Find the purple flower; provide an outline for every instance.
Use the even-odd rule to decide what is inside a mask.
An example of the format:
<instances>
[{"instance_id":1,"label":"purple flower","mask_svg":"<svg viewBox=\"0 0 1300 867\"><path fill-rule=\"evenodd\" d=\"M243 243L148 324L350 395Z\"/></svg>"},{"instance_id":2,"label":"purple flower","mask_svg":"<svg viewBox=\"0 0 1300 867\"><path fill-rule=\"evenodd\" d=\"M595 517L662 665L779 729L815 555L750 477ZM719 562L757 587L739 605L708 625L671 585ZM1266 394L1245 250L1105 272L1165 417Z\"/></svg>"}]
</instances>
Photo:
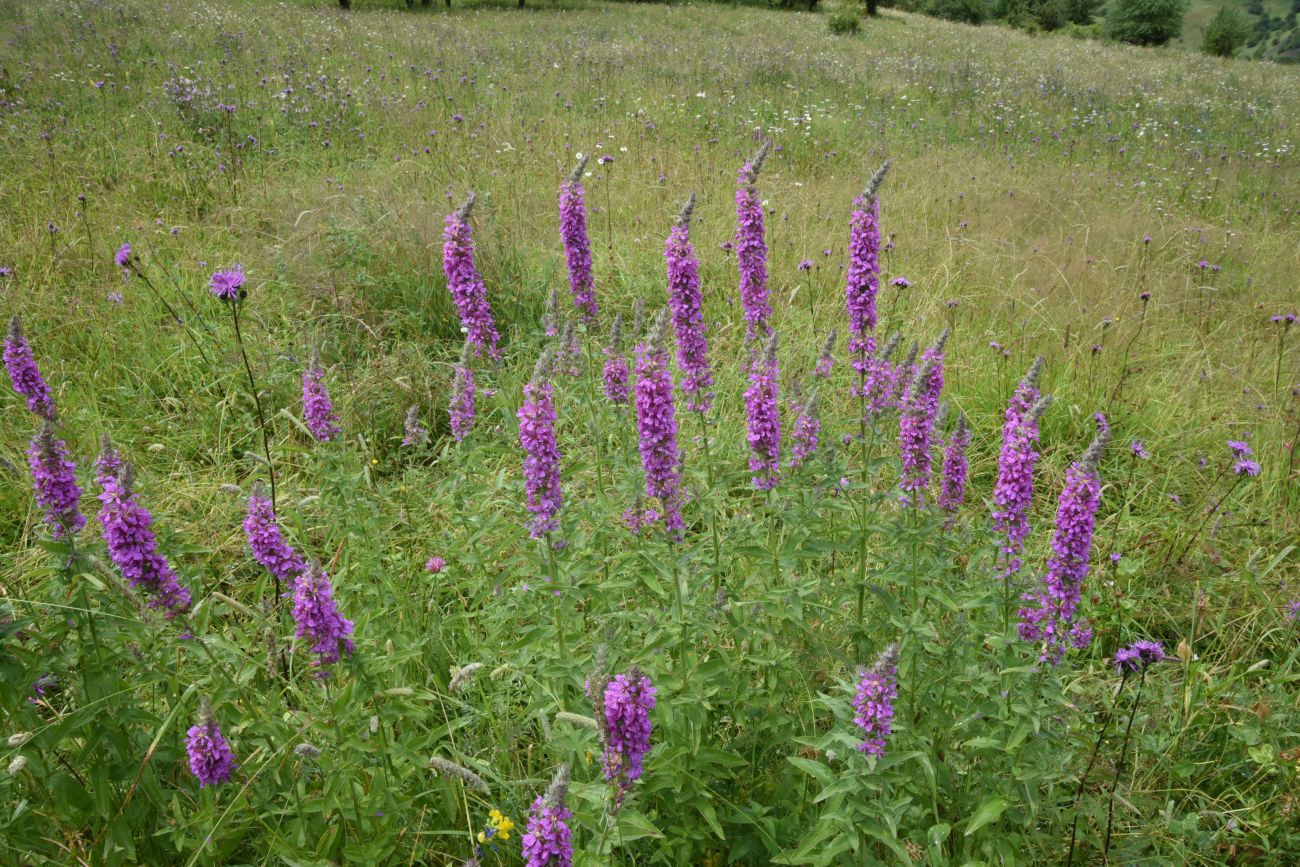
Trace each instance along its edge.
<instances>
[{"instance_id":1,"label":"purple flower","mask_svg":"<svg viewBox=\"0 0 1300 867\"><path fill-rule=\"evenodd\" d=\"M404 435L401 446L421 446L427 443L429 438L428 430L421 423L419 417L419 405L412 405L408 410L404 423Z\"/></svg>"},{"instance_id":2,"label":"purple flower","mask_svg":"<svg viewBox=\"0 0 1300 867\"><path fill-rule=\"evenodd\" d=\"M1243 458L1248 457L1254 453L1251 448L1245 441L1234 441L1230 440L1226 442L1232 453L1235 458Z\"/></svg>"},{"instance_id":3,"label":"purple flower","mask_svg":"<svg viewBox=\"0 0 1300 867\"><path fill-rule=\"evenodd\" d=\"M1233 472L1237 475L1246 475L1252 477L1258 476L1261 471L1261 467L1259 463L1251 459L1243 458L1234 463Z\"/></svg>"},{"instance_id":4,"label":"purple flower","mask_svg":"<svg viewBox=\"0 0 1300 867\"><path fill-rule=\"evenodd\" d=\"M1114 661L1117 672L1125 673L1138 671L1152 664L1164 661L1166 657L1163 647L1159 642L1145 641L1138 641L1127 647L1120 650L1115 654Z\"/></svg>"},{"instance_id":5,"label":"purple flower","mask_svg":"<svg viewBox=\"0 0 1300 867\"><path fill-rule=\"evenodd\" d=\"M815 263L810 259L802 259L797 266L797 270L801 272L805 272L809 271L813 268Z\"/></svg>"},{"instance_id":6,"label":"purple flower","mask_svg":"<svg viewBox=\"0 0 1300 867\"><path fill-rule=\"evenodd\" d=\"M474 264L474 246L469 218L476 198L471 191L461 209L447 216L444 236L443 264L449 291L469 340L475 347L476 354L486 349L493 359L501 358L498 346L499 337L487 298L486 287Z\"/></svg>"},{"instance_id":7,"label":"purple flower","mask_svg":"<svg viewBox=\"0 0 1300 867\"><path fill-rule=\"evenodd\" d=\"M837 329L832 329L828 334L822 350L815 365L813 376L819 379L829 379L834 366L834 349L837 338Z\"/></svg>"},{"instance_id":8,"label":"purple flower","mask_svg":"<svg viewBox=\"0 0 1300 867\"><path fill-rule=\"evenodd\" d=\"M255 559L273 576L292 587L294 582L307 568L307 564L284 539L269 498L265 496L262 484L258 482L253 485L249 498L246 517L243 524L248 544Z\"/></svg>"},{"instance_id":9,"label":"purple flower","mask_svg":"<svg viewBox=\"0 0 1300 867\"><path fill-rule=\"evenodd\" d=\"M770 331L767 320L771 313L767 282L765 233L763 207L755 187L756 181L772 144L768 141L764 143L753 160L745 164L739 172L738 187L735 197L737 224L735 239L742 306L747 326L747 338L751 340Z\"/></svg>"},{"instance_id":10,"label":"purple flower","mask_svg":"<svg viewBox=\"0 0 1300 867\"><path fill-rule=\"evenodd\" d=\"M853 387L854 396L862 396L866 422L874 426L877 418L894 403L897 380L901 381L911 368L910 360L895 367L891 360L901 342L901 333L895 332L882 350L877 354L874 335L866 338L864 355L853 362L856 369L862 361L864 372L860 390L856 383ZM913 346L912 358L916 350Z\"/></svg>"},{"instance_id":11,"label":"purple flower","mask_svg":"<svg viewBox=\"0 0 1300 867\"><path fill-rule=\"evenodd\" d=\"M29 465L32 473L36 500L44 510L44 520L50 528L53 538L60 539L75 536L86 522L78 507L81 491L75 476L75 464L69 459L65 442L55 437L52 422L45 420L33 438L28 449Z\"/></svg>"},{"instance_id":12,"label":"purple flower","mask_svg":"<svg viewBox=\"0 0 1300 867\"><path fill-rule=\"evenodd\" d=\"M210 288L212 293L221 300L231 302L238 301L243 293L241 288L245 281L245 275L241 265L236 263L229 270L214 272L211 276Z\"/></svg>"},{"instance_id":13,"label":"purple flower","mask_svg":"<svg viewBox=\"0 0 1300 867\"><path fill-rule=\"evenodd\" d=\"M434 574L438 574L444 571L446 564L445 559L439 556L434 556L429 559L425 565L426 570L430 573Z\"/></svg>"},{"instance_id":14,"label":"purple flower","mask_svg":"<svg viewBox=\"0 0 1300 867\"><path fill-rule=\"evenodd\" d=\"M902 504L920 508L924 503L924 494L930 483L932 433L943 384L943 370L944 350L949 333L946 328L933 347L928 348L923 355L923 365L906 392L900 416L900 454L901 470L899 480Z\"/></svg>"},{"instance_id":15,"label":"purple flower","mask_svg":"<svg viewBox=\"0 0 1300 867\"><path fill-rule=\"evenodd\" d=\"M1004 559L1005 575L1009 576L1019 571L1021 563L1019 556L1030 530L1028 514L1032 504L1034 487L1033 475L1038 456L1034 445L1038 438L1038 419L1051 400L1040 396L1038 384L1044 360L1039 356L1018 385L1010 400L1005 415L1002 444L993 496L995 529L1005 537L1001 549Z\"/></svg>"},{"instance_id":16,"label":"purple flower","mask_svg":"<svg viewBox=\"0 0 1300 867\"><path fill-rule=\"evenodd\" d=\"M536 798L532 806L525 833L521 836L522 854L528 867L571 867L573 854L571 831L567 823L572 820L572 814L564 805L569 779L569 766L563 763L558 770L545 795Z\"/></svg>"},{"instance_id":17,"label":"purple flower","mask_svg":"<svg viewBox=\"0 0 1300 867\"><path fill-rule=\"evenodd\" d=\"M850 328L850 354L854 357L853 365L861 378L867 375L867 359L873 347L868 345L877 323L876 301L879 285L879 258L880 236L877 191L889 164L885 163L873 176L863 194L854 201L854 210L851 216L848 246L849 262L847 271L845 296Z\"/></svg>"},{"instance_id":18,"label":"purple flower","mask_svg":"<svg viewBox=\"0 0 1300 867\"><path fill-rule=\"evenodd\" d=\"M955 512L965 499L965 490L968 473L968 463L966 452L971 441L971 432L964 413L960 413L954 431L947 444L943 463L941 489L938 504L941 509L950 513Z\"/></svg>"},{"instance_id":19,"label":"purple flower","mask_svg":"<svg viewBox=\"0 0 1300 867\"><path fill-rule=\"evenodd\" d=\"M750 449L749 467L753 473L752 482L757 490L770 490L777 485L779 474L781 436L778 403L779 367L777 357L777 336L773 332L761 354L754 357L749 374L750 387L744 394L747 422L747 438Z\"/></svg>"},{"instance_id":20,"label":"purple flower","mask_svg":"<svg viewBox=\"0 0 1300 867\"><path fill-rule=\"evenodd\" d=\"M112 480L116 478L122 467L121 453L114 447L109 435L106 431L101 437L101 445L100 452L94 463L95 481L101 491Z\"/></svg>"},{"instance_id":21,"label":"purple flower","mask_svg":"<svg viewBox=\"0 0 1300 867\"><path fill-rule=\"evenodd\" d=\"M559 529L558 514L563 503L563 498L560 481L560 454L557 447L554 426L556 418L551 377L552 349L543 352L536 365L532 379L524 388L524 402L517 414L519 421L519 441L525 455L523 467L528 507L533 516L528 523L530 537L537 539Z\"/></svg>"},{"instance_id":22,"label":"purple flower","mask_svg":"<svg viewBox=\"0 0 1300 867\"><path fill-rule=\"evenodd\" d=\"M597 316L597 306L593 288L592 258L587 226L584 193L581 178L588 158L583 156L566 182L561 185L559 195L560 232L563 243L574 304L581 310L585 322L590 326L595 324Z\"/></svg>"},{"instance_id":23,"label":"purple flower","mask_svg":"<svg viewBox=\"0 0 1300 867\"><path fill-rule=\"evenodd\" d=\"M164 608L167 618L189 609L192 598L189 590L180 585L178 577L168 561L158 553L156 536L152 531L152 514L137 502L133 488L134 475L130 464L123 464L118 476L104 478L103 489L98 498L101 503L98 519L102 527L110 558L132 587L142 587L151 598L150 606Z\"/></svg>"},{"instance_id":24,"label":"purple flower","mask_svg":"<svg viewBox=\"0 0 1300 867\"><path fill-rule=\"evenodd\" d=\"M115 263L124 270L129 269L132 256L132 248L129 242L124 242L116 252L114 258Z\"/></svg>"},{"instance_id":25,"label":"purple flower","mask_svg":"<svg viewBox=\"0 0 1300 867\"><path fill-rule=\"evenodd\" d=\"M676 338L678 366L682 373L681 387L688 411L704 413L711 409L713 379L708 364L708 345L702 307L702 298L697 256L689 236L690 222L696 197L692 194L685 204L666 242L666 258L669 301Z\"/></svg>"},{"instance_id":26,"label":"purple flower","mask_svg":"<svg viewBox=\"0 0 1300 867\"><path fill-rule=\"evenodd\" d=\"M356 650L352 638L354 623L340 615L333 594L333 588L328 576L320 566L312 563L298 579L294 591L294 604L292 613L296 626L295 636L311 642L310 651L318 656L314 663L322 669L338 661L343 651L350 655Z\"/></svg>"},{"instance_id":27,"label":"purple flower","mask_svg":"<svg viewBox=\"0 0 1300 867\"><path fill-rule=\"evenodd\" d=\"M678 432L673 395L673 385L663 338L667 315L665 311L658 316L645 343L637 346L636 381L636 412L640 454L645 478L645 495L660 502L666 532L678 539L685 528L681 513L681 457L677 443Z\"/></svg>"},{"instance_id":28,"label":"purple flower","mask_svg":"<svg viewBox=\"0 0 1300 867\"><path fill-rule=\"evenodd\" d=\"M910 282L906 277L900 276L891 280L890 285L897 288L907 288L911 286Z\"/></svg>"},{"instance_id":29,"label":"purple flower","mask_svg":"<svg viewBox=\"0 0 1300 867\"><path fill-rule=\"evenodd\" d=\"M56 408L50 391L36 363L31 349L24 336L19 315L14 313L10 321L3 351L4 361L14 390L26 397L28 410L45 419L53 421L56 416Z\"/></svg>"},{"instance_id":30,"label":"purple flower","mask_svg":"<svg viewBox=\"0 0 1300 867\"><path fill-rule=\"evenodd\" d=\"M459 362L455 368L449 407L450 426L453 436L457 442L463 441L472 428L476 417L476 387L475 376L470 362L471 344L468 340L464 346Z\"/></svg>"},{"instance_id":31,"label":"purple flower","mask_svg":"<svg viewBox=\"0 0 1300 867\"><path fill-rule=\"evenodd\" d=\"M603 350L606 358L602 373L604 394L611 403L617 406L626 406L629 401L629 383L630 373L628 363L623 353L622 336L622 313L615 315L611 331L610 345Z\"/></svg>"},{"instance_id":32,"label":"purple flower","mask_svg":"<svg viewBox=\"0 0 1300 867\"><path fill-rule=\"evenodd\" d=\"M872 756L881 757L885 754L886 739L892 732L892 721L895 712L893 702L897 695L897 667L899 648L896 643L888 646L878 657L872 667L861 671L852 704L855 712L854 721L863 731L863 741L858 745L857 750Z\"/></svg>"},{"instance_id":33,"label":"purple flower","mask_svg":"<svg viewBox=\"0 0 1300 867\"><path fill-rule=\"evenodd\" d=\"M234 756L214 717L210 706L205 698L200 711L198 723L187 731L187 750L191 772L198 779L200 787L227 782L235 765Z\"/></svg>"},{"instance_id":34,"label":"purple flower","mask_svg":"<svg viewBox=\"0 0 1300 867\"><path fill-rule=\"evenodd\" d=\"M798 469L816 452L819 446L821 423L819 412L819 393L814 391L806 405L799 407L792 433L791 459L789 464L792 469Z\"/></svg>"},{"instance_id":35,"label":"purple flower","mask_svg":"<svg viewBox=\"0 0 1300 867\"><path fill-rule=\"evenodd\" d=\"M334 412L324 379L324 371L319 365L318 358L313 357L312 362L304 372L302 380L302 398L304 422L315 439L321 442L332 441L341 431L337 416Z\"/></svg>"},{"instance_id":36,"label":"purple flower","mask_svg":"<svg viewBox=\"0 0 1300 867\"><path fill-rule=\"evenodd\" d=\"M1024 641L1041 642L1040 660L1056 665L1070 647L1086 647L1092 634L1075 622L1084 580L1088 573L1096 513L1100 503L1101 484L1097 469L1109 437L1109 431L1102 427L1088 450L1067 470L1066 483L1060 495L1052 545L1053 550L1040 589L1023 597L1028 604L1020 609L1019 635Z\"/></svg>"},{"instance_id":37,"label":"purple flower","mask_svg":"<svg viewBox=\"0 0 1300 867\"><path fill-rule=\"evenodd\" d=\"M1146 460L1150 458L1150 455L1145 448L1143 443L1138 440L1133 440L1130 445L1131 452L1132 456L1136 459Z\"/></svg>"},{"instance_id":38,"label":"purple flower","mask_svg":"<svg viewBox=\"0 0 1300 867\"><path fill-rule=\"evenodd\" d=\"M601 728L603 734L604 748L601 762L605 780L618 783L623 790L642 776L644 755L649 752L652 729L649 713L656 705L656 689L635 665L627 674L617 675L606 685L603 696L603 718Z\"/></svg>"}]
</instances>

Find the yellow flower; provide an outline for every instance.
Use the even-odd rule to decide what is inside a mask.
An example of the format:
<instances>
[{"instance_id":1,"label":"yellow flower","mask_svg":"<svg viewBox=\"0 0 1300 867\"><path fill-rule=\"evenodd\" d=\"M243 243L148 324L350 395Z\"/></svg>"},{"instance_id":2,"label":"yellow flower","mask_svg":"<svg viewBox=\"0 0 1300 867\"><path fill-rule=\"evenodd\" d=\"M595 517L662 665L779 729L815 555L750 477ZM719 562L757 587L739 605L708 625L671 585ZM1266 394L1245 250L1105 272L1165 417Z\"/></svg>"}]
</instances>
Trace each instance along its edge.
<instances>
[{"instance_id":1,"label":"yellow flower","mask_svg":"<svg viewBox=\"0 0 1300 867\"><path fill-rule=\"evenodd\" d=\"M486 837L485 832L481 831L477 835L477 839L480 844L486 842Z\"/></svg>"}]
</instances>

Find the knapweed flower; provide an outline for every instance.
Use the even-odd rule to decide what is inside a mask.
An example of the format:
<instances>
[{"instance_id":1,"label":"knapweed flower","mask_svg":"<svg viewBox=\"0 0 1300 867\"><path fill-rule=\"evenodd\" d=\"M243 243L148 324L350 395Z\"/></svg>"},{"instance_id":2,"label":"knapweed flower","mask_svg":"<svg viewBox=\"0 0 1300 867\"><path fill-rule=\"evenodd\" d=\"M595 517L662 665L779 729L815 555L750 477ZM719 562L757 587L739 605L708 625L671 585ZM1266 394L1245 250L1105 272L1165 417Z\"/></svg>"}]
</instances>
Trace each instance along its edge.
<instances>
[{"instance_id":1,"label":"knapweed flower","mask_svg":"<svg viewBox=\"0 0 1300 867\"><path fill-rule=\"evenodd\" d=\"M1130 444L1130 450L1134 459L1146 460L1150 458L1150 454L1146 449L1143 443L1139 440L1133 440Z\"/></svg>"},{"instance_id":2,"label":"knapweed flower","mask_svg":"<svg viewBox=\"0 0 1300 867\"><path fill-rule=\"evenodd\" d=\"M7 335L4 342L3 357L14 390L26 398L29 411L45 419L53 421L56 416L56 408L49 388L40 372L31 349L24 336L19 315L15 313L10 320Z\"/></svg>"},{"instance_id":3,"label":"knapweed flower","mask_svg":"<svg viewBox=\"0 0 1300 867\"><path fill-rule=\"evenodd\" d=\"M819 392L814 389L807 403L799 408L791 437L792 441L790 467L795 470L802 466L817 450L819 446L821 425L819 410Z\"/></svg>"},{"instance_id":4,"label":"knapweed flower","mask_svg":"<svg viewBox=\"0 0 1300 867\"><path fill-rule=\"evenodd\" d=\"M610 343L604 350L606 358L602 374L604 396L615 406L626 406L629 401L629 383L630 373L628 364L623 352L622 335L622 313L615 315L611 330Z\"/></svg>"},{"instance_id":5,"label":"knapweed flower","mask_svg":"<svg viewBox=\"0 0 1300 867\"><path fill-rule=\"evenodd\" d=\"M1252 477L1258 476L1261 471L1261 465L1252 459L1246 458L1242 458L1233 465L1233 472L1237 475L1244 475Z\"/></svg>"},{"instance_id":6,"label":"knapweed flower","mask_svg":"<svg viewBox=\"0 0 1300 867\"><path fill-rule=\"evenodd\" d=\"M1100 503L1101 487L1098 466L1109 439L1109 429L1102 428L1086 451L1067 471L1066 482L1060 496L1052 544L1053 551L1039 589L1023 597L1028 604L1020 609L1019 635L1023 640L1041 643L1040 660L1056 665L1070 647L1087 647L1092 633L1076 621L1083 583L1088 573L1096 513Z\"/></svg>"},{"instance_id":7,"label":"knapweed flower","mask_svg":"<svg viewBox=\"0 0 1300 867\"><path fill-rule=\"evenodd\" d=\"M1145 641L1138 641L1127 647L1120 650L1115 654L1114 661L1117 672L1126 673L1140 671L1152 664L1164 661L1166 657L1163 647L1159 642Z\"/></svg>"},{"instance_id":8,"label":"knapweed flower","mask_svg":"<svg viewBox=\"0 0 1300 867\"><path fill-rule=\"evenodd\" d=\"M446 564L445 559L439 556L434 556L429 559L425 565L426 570L432 574L440 574L445 570Z\"/></svg>"},{"instance_id":9,"label":"knapweed flower","mask_svg":"<svg viewBox=\"0 0 1300 867\"><path fill-rule=\"evenodd\" d=\"M236 263L229 269L225 271L217 271L212 274L210 280L210 287L212 294L223 301L234 302L239 300L243 294L242 287L245 281L245 274L240 264Z\"/></svg>"},{"instance_id":10,"label":"knapweed flower","mask_svg":"<svg viewBox=\"0 0 1300 867\"><path fill-rule=\"evenodd\" d=\"M949 333L946 328L934 345L925 351L921 367L905 394L899 418L901 471L899 478L900 502L918 508L924 505L924 494L930 483L932 435L942 389L944 350Z\"/></svg>"},{"instance_id":11,"label":"knapweed flower","mask_svg":"<svg viewBox=\"0 0 1300 867\"><path fill-rule=\"evenodd\" d=\"M44 519L55 539L75 536L85 524L85 519L78 509L81 490L76 481L74 462L69 459L65 442L55 436L52 423L47 420L42 422L28 449L29 466L32 474L35 498L44 511Z\"/></svg>"},{"instance_id":12,"label":"knapweed flower","mask_svg":"<svg viewBox=\"0 0 1300 867\"><path fill-rule=\"evenodd\" d=\"M533 516L528 523L530 537L537 539L559 529L558 515L563 503L560 475L560 454L557 447L554 426L556 419L553 389L550 381L553 349L544 350L535 367L532 379L524 388L524 401L517 414L519 421L519 441L525 455L523 466L528 507Z\"/></svg>"},{"instance_id":13,"label":"knapweed flower","mask_svg":"<svg viewBox=\"0 0 1300 867\"><path fill-rule=\"evenodd\" d=\"M429 432L420 422L418 405L412 405L408 410L404 422L404 435L401 446L421 446L427 443L429 438Z\"/></svg>"},{"instance_id":14,"label":"knapweed flower","mask_svg":"<svg viewBox=\"0 0 1300 867\"><path fill-rule=\"evenodd\" d=\"M964 413L959 413L955 428L947 443L943 462L941 488L938 504L942 510L953 514L964 501L968 469L966 452L971 441L971 432Z\"/></svg>"},{"instance_id":15,"label":"knapweed flower","mask_svg":"<svg viewBox=\"0 0 1300 867\"><path fill-rule=\"evenodd\" d=\"M608 682L603 692L603 716L600 721L604 747L601 763L606 781L618 783L623 790L642 776L644 755L649 752L652 729L649 713L656 705L656 689L639 668L634 666L628 673L618 675Z\"/></svg>"},{"instance_id":16,"label":"knapweed flower","mask_svg":"<svg viewBox=\"0 0 1300 867\"><path fill-rule=\"evenodd\" d=\"M340 615L333 594L333 588L329 577L321 567L311 563L297 581L294 591L294 604L292 613L296 626L295 636L310 642L310 651L318 656L314 663L323 669L339 660L341 653L352 654L356 648L352 638L354 623Z\"/></svg>"},{"instance_id":17,"label":"knapweed flower","mask_svg":"<svg viewBox=\"0 0 1300 867\"><path fill-rule=\"evenodd\" d=\"M778 403L779 367L777 357L777 335L773 332L761 354L754 357L749 374L750 387L744 394L747 421L747 438L750 449L749 467L753 473L752 482L757 490L770 490L776 486L779 478L781 436Z\"/></svg>"},{"instance_id":18,"label":"knapweed flower","mask_svg":"<svg viewBox=\"0 0 1300 867\"><path fill-rule=\"evenodd\" d=\"M124 242L116 252L114 256L114 260L117 265L125 271L130 268L133 253L132 248L129 242Z\"/></svg>"},{"instance_id":19,"label":"knapweed flower","mask_svg":"<svg viewBox=\"0 0 1300 867\"><path fill-rule=\"evenodd\" d=\"M292 588L295 581L307 568L305 560L285 541L270 500L266 495L261 482L254 482L249 496L246 516L243 525L249 547L254 557L271 575Z\"/></svg>"},{"instance_id":20,"label":"knapweed flower","mask_svg":"<svg viewBox=\"0 0 1300 867\"><path fill-rule=\"evenodd\" d=\"M111 560L132 587L142 587L151 598L149 605L163 609L168 618L189 609L192 599L190 591L179 583L178 576L167 560L158 553L156 537L152 528L152 514L137 502L133 489L134 473L130 464L123 464L117 477L104 477L103 489L99 496L101 507L98 517Z\"/></svg>"},{"instance_id":21,"label":"knapweed flower","mask_svg":"<svg viewBox=\"0 0 1300 867\"><path fill-rule=\"evenodd\" d=\"M1253 454L1253 450L1246 442L1229 440L1227 444L1229 448L1232 452L1234 457L1238 459L1248 457Z\"/></svg>"},{"instance_id":22,"label":"knapweed flower","mask_svg":"<svg viewBox=\"0 0 1300 867\"><path fill-rule=\"evenodd\" d=\"M751 340L769 334L767 320L771 313L767 280L767 251L765 236L763 206L755 187L757 179L772 144L766 140L752 161L746 163L739 172L738 187L735 198L737 225L735 240L742 306L747 326L747 338Z\"/></svg>"},{"instance_id":23,"label":"knapweed flower","mask_svg":"<svg viewBox=\"0 0 1300 867\"><path fill-rule=\"evenodd\" d=\"M996 530L1005 537L1000 549L1004 559L1004 575L1009 576L1019 571L1021 563L1019 556L1030 530L1028 515L1032 504L1034 485L1033 475L1038 456L1035 446L1038 436L1038 418L1048 405L1040 395L1038 384L1043 364L1040 356L1032 365L1013 393L1004 417L1003 436L993 497L993 517Z\"/></svg>"},{"instance_id":24,"label":"knapweed flower","mask_svg":"<svg viewBox=\"0 0 1300 867\"><path fill-rule=\"evenodd\" d=\"M681 388L689 411L703 413L711 409L713 380L708 363L707 329L703 318L701 286L696 253L689 235L691 218L695 203L695 194L690 194L667 238L665 251L669 300L676 340L678 366L682 373Z\"/></svg>"},{"instance_id":25,"label":"knapweed flower","mask_svg":"<svg viewBox=\"0 0 1300 867\"><path fill-rule=\"evenodd\" d=\"M587 227L584 193L581 178L589 157L583 156L570 176L560 187L559 197L560 231L565 253L574 305L580 310L585 322L590 326L596 323L597 307L593 286L592 256Z\"/></svg>"},{"instance_id":26,"label":"knapweed flower","mask_svg":"<svg viewBox=\"0 0 1300 867\"><path fill-rule=\"evenodd\" d=\"M208 701L204 698L197 723L187 731L187 752L191 771L199 782L200 788L228 781L235 765L234 754L219 727Z\"/></svg>"},{"instance_id":27,"label":"knapweed flower","mask_svg":"<svg viewBox=\"0 0 1300 867\"><path fill-rule=\"evenodd\" d=\"M302 380L302 398L304 422L315 439L321 442L332 441L341 431L324 379L324 371L320 364L318 355L314 350L311 362L304 372Z\"/></svg>"},{"instance_id":28,"label":"knapweed flower","mask_svg":"<svg viewBox=\"0 0 1300 867\"><path fill-rule=\"evenodd\" d=\"M878 191L890 164L887 160L873 175L862 194L855 200L850 222L850 233L848 245L849 261L846 277L845 297L850 329L850 353L860 378L867 375L867 358L874 348L868 344L877 322L876 299L879 287L879 256L880 240Z\"/></svg>"},{"instance_id":29,"label":"knapweed flower","mask_svg":"<svg viewBox=\"0 0 1300 867\"><path fill-rule=\"evenodd\" d=\"M834 349L837 338L837 329L832 329L828 334L822 350L817 360L813 373L814 377L820 379L829 379L834 366Z\"/></svg>"},{"instance_id":30,"label":"knapweed flower","mask_svg":"<svg viewBox=\"0 0 1300 867\"><path fill-rule=\"evenodd\" d=\"M501 356L498 347L499 337L487 298L486 287L476 268L474 261L474 246L469 219L476 197L471 191L462 207L447 217L444 233L443 263L449 291L459 314L462 326L470 342L474 345L476 355L485 349L494 360Z\"/></svg>"},{"instance_id":31,"label":"knapweed flower","mask_svg":"<svg viewBox=\"0 0 1300 867\"><path fill-rule=\"evenodd\" d=\"M526 830L521 839L523 856L528 867L571 867L573 855L571 832L567 822L572 821L572 814L565 805L569 778L569 766L565 762L557 771L547 792L535 800L532 806Z\"/></svg>"},{"instance_id":32,"label":"knapweed flower","mask_svg":"<svg viewBox=\"0 0 1300 867\"><path fill-rule=\"evenodd\" d=\"M457 442L463 441L473 427L476 416L476 382L470 358L472 343L467 340L455 369L449 405L449 415L451 432Z\"/></svg>"},{"instance_id":33,"label":"knapweed flower","mask_svg":"<svg viewBox=\"0 0 1300 867\"><path fill-rule=\"evenodd\" d=\"M897 695L897 666L900 646L893 642L882 652L871 667L861 670L852 704L855 712L854 721L863 732L863 741L856 747L859 751L871 756L882 757L885 752L886 741L892 730L892 722L895 712L893 703Z\"/></svg>"},{"instance_id":34,"label":"knapweed flower","mask_svg":"<svg viewBox=\"0 0 1300 867\"><path fill-rule=\"evenodd\" d=\"M636 380L636 411L639 448L645 479L645 496L660 501L665 531L676 539L685 528L681 513L681 457L677 443L678 431L673 394L673 383L663 339L666 326L667 311L663 311L657 318L646 341L637 347Z\"/></svg>"}]
</instances>

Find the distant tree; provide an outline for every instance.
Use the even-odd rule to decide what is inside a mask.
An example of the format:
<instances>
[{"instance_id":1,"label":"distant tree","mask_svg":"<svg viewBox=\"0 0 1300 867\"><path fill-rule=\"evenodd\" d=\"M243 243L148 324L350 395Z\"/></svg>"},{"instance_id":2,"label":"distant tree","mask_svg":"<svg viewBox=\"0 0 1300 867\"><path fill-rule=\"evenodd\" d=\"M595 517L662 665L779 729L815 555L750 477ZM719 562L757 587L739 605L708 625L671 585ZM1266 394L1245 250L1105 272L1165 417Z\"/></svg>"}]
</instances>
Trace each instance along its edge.
<instances>
[{"instance_id":1,"label":"distant tree","mask_svg":"<svg viewBox=\"0 0 1300 867\"><path fill-rule=\"evenodd\" d=\"M349 10L351 5L351 0L339 0L339 5L342 10Z\"/></svg>"},{"instance_id":2,"label":"distant tree","mask_svg":"<svg viewBox=\"0 0 1300 867\"><path fill-rule=\"evenodd\" d=\"M1204 31L1201 49L1204 53L1222 57L1230 57L1246 42L1251 32L1251 28L1245 18L1235 10L1234 11L1222 6L1216 16L1209 22Z\"/></svg>"},{"instance_id":3,"label":"distant tree","mask_svg":"<svg viewBox=\"0 0 1300 867\"><path fill-rule=\"evenodd\" d=\"M1106 14L1106 31L1113 39L1137 45L1162 45L1180 34L1188 0L1112 0Z\"/></svg>"},{"instance_id":4,"label":"distant tree","mask_svg":"<svg viewBox=\"0 0 1300 867\"><path fill-rule=\"evenodd\" d=\"M984 0L931 0L924 9L929 15L953 21L978 25L984 20L985 16Z\"/></svg>"},{"instance_id":5,"label":"distant tree","mask_svg":"<svg viewBox=\"0 0 1300 867\"><path fill-rule=\"evenodd\" d=\"M865 0L866 10L868 16L874 17L878 16L878 12L879 0Z\"/></svg>"},{"instance_id":6,"label":"distant tree","mask_svg":"<svg viewBox=\"0 0 1300 867\"><path fill-rule=\"evenodd\" d=\"M1067 18L1072 23L1082 25L1091 24L1102 7L1104 0L1065 0Z\"/></svg>"}]
</instances>

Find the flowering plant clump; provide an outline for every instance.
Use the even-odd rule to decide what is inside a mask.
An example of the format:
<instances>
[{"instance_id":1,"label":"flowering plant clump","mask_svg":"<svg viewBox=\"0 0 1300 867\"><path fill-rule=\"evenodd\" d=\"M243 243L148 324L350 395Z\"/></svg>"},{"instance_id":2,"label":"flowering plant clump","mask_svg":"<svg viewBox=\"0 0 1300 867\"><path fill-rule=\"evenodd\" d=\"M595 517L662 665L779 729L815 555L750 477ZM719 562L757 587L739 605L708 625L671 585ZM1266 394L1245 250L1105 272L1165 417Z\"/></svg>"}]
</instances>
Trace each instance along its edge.
<instances>
[{"instance_id":1,"label":"flowering plant clump","mask_svg":"<svg viewBox=\"0 0 1300 867\"><path fill-rule=\"evenodd\" d=\"M187 731L186 746L190 770L202 787L220 784L229 780L235 765L234 755L216 720L209 703L205 698L200 712L198 722Z\"/></svg>"}]
</instances>

